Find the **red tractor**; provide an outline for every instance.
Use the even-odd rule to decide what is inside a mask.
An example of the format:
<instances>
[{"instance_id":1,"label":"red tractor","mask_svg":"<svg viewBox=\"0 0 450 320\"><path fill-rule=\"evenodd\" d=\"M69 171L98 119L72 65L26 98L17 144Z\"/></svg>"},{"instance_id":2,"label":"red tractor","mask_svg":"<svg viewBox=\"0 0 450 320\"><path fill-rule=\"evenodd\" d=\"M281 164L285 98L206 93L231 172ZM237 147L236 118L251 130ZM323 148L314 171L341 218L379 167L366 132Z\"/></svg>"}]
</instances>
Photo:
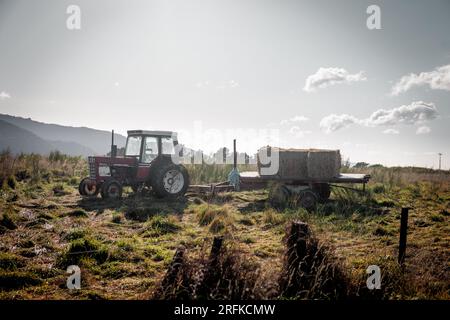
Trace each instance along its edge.
<instances>
[{"instance_id":1,"label":"red tractor","mask_svg":"<svg viewBox=\"0 0 450 320\"><path fill-rule=\"evenodd\" d=\"M189 185L189 176L185 167L176 163L172 160L177 148L178 143L176 133L168 131L153 131L133 130L128 133L124 156L116 156L118 150L112 141L111 156L92 156L88 158L90 176L80 181L79 192L82 196L97 196L100 191L103 199L116 199L122 197L123 186L130 186L136 192L146 187L150 188L159 197L176 197L184 195Z\"/></svg>"}]
</instances>

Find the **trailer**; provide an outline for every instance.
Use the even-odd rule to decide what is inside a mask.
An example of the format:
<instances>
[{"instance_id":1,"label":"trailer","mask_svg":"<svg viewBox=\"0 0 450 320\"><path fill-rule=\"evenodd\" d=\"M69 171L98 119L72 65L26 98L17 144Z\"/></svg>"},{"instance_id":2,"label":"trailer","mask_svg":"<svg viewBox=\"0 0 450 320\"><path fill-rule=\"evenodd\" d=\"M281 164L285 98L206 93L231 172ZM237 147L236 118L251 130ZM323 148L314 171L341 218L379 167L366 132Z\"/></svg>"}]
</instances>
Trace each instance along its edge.
<instances>
[{"instance_id":1,"label":"trailer","mask_svg":"<svg viewBox=\"0 0 450 320\"><path fill-rule=\"evenodd\" d=\"M266 176L262 176L256 171L249 171L238 173L239 177L238 183L232 183L232 181L226 181L205 185L191 185L187 192L206 193L210 193L213 195L220 192L243 191L249 191L269 188L269 201L275 207L280 207L284 206L291 201L296 201L298 205L309 210L315 207L317 203L326 202L329 198L331 194L331 187L342 188L358 192L364 193L366 184L370 179L370 175L366 174L346 173L341 173L337 176L327 179L304 179L300 180L284 179L275 176L271 177ZM347 184L362 184L362 189L345 186Z\"/></svg>"},{"instance_id":2,"label":"trailer","mask_svg":"<svg viewBox=\"0 0 450 320\"><path fill-rule=\"evenodd\" d=\"M324 202L328 200L331 194L331 187L342 188L364 193L366 189L366 184L371 178L369 174L347 173L339 173L333 177L325 178L284 178L279 175L260 175L258 171L248 171L240 173L237 169L236 152L236 141L234 141L234 168L230 173L227 181L205 185L191 185L188 190L192 192L206 192L214 194L218 192L229 191L238 191L264 189L269 188L269 199L272 205L276 207L284 206L291 201L295 201L296 204L309 210L315 207L318 202ZM353 188L353 184L362 184L362 189ZM350 183L351 187L345 185Z\"/></svg>"},{"instance_id":3,"label":"trailer","mask_svg":"<svg viewBox=\"0 0 450 320\"><path fill-rule=\"evenodd\" d=\"M240 172L240 190L252 190L264 188L269 188L270 193L269 198L273 206L283 206L289 201L293 199L301 206L311 210L319 202L324 202L329 199L331 192L331 187L336 187L343 188L358 192L365 192L365 185L370 179L370 175L365 174L345 173L341 173L337 176L326 179L283 179L276 176L271 177L265 176L261 176L257 171ZM362 189L357 189L352 187L344 186L344 184L362 184Z\"/></svg>"}]
</instances>

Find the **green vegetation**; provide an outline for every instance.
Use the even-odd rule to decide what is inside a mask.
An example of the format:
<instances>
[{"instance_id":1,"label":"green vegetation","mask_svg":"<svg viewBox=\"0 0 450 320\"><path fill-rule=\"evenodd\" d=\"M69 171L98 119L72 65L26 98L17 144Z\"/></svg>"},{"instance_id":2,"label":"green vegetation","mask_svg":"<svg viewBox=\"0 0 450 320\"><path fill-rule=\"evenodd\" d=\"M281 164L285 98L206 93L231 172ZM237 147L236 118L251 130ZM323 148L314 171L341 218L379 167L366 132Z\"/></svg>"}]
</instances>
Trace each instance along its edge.
<instances>
[{"instance_id":1,"label":"green vegetation","mask_svg":"<svg viewBox=\"0 0 450 320\"><path fill-rule=\"evenodd\" d=\"M233 297L258 298L276 297L268 293L278 285L285 266L287 228L294 219L308 223L318 244L325 245L328 249L310 248L318 255L322 273L312 270L319 282L308 294L284 294L282 298L336 298L327 291L326 281L337 281L343 291L360 292L359 296L383 299L449 299L450 276L446 270L450 256L447 245L450 241L450 172L419 168L388 168L361 163L359 168L343 169L352 172L363 172L373 175L365 194L332 187L331 201L319 204L312 213L294 206L279 210L270 207L267 190L226 193L215 195L190 194L184 199L167 201L148 196L134 197L128 189L122 200L113 202L80 198L76 184L88 174L86 160L56 152L48 157L36 155L12 155L4 151L0 156L0 299L149 299L160 286L178 246L184 246L187 252L186 271L195 272L202 263L207 263L213 237L223 235L227 248L221 261L223 279L234 280ZM226 180L231 165L187 166L194 184ZM400 208L410 207L406 265L401 269L396 262ZM82 270L82 292L71 292L65 288L66 266L77 263ZM367 265L379 265L382 271L382 291L368 292L365 286ZM255 289L242 294L246 278ZM217 297L225 297L224 291L211 292ZM240 170L253 170L252 166L243 166ZM328 272L339 274L340 278L330 276ZM296 292L305 292L300 285ZM219 289L225 283L216 283Z\"/></svg>"}]
</instances>

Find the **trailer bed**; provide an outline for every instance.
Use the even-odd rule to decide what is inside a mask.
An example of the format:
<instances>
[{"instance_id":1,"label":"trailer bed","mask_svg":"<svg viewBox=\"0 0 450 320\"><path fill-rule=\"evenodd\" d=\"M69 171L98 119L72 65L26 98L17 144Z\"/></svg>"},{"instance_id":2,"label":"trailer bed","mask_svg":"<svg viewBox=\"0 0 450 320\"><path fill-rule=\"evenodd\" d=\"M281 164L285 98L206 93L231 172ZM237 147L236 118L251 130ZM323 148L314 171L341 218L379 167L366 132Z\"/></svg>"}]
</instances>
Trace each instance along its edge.
<instances>
[{"instance_id":1,"label":"trailer bed","mask_svg":"<svg viewBox=\"0 0 450 320\"><path fill-rule=\"evenodd\" d=\"M277 181L289 183L303 184L312 183L366 183L370 180L370 175L366 174L348 173L340 173L338 176L326 179L288 179L284 179L277 176L262 176L256 171L248 171L240 173L240 179L243 184L249 184L265 182L272 181Z\"/></svg>"}]
</instances>

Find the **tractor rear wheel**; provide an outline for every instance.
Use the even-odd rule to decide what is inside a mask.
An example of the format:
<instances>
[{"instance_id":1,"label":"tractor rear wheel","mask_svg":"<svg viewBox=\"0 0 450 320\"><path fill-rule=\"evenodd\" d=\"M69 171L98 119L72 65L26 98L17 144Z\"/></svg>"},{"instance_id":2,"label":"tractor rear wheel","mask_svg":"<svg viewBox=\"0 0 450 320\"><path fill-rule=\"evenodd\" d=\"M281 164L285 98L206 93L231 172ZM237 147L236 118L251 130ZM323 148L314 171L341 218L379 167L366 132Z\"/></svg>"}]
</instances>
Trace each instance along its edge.
<instances>
[{"instance_id":1,"label":"tractor rear wheel","mask_svg":"<svg viewBox=\"0 0 450 320\"><path fill-rule=\"evenodd\" d=\"M97 196L100 190L98 188L96 183L92 182L91 181L89 177L85 177L87 178L82 179L80 183L78 188L80 195L85 196Z\"/></svg>"},{"instance_id":2,"label":"tractor rear wheel","mask_svg":"<svg viewBox=\"0 0 450 320\"><path fill-rule=\"evenodd\" d=\"M331 188L329 184L327 183L317 183L319 184L314 184L313 187L314 192L319 196L319 200L323 202L324 202L329 199L329 198L331 194Z\"/></svg>"},{"instance_id":3,"label":"tractor rear wheel","mask_svg":"<svg viewBox=\"0 0 450 320\"><path fill-rule=\"evenodd\" d=\"M101 193L101 195L103 199L112 199L112 200L121 198L122 196L122 192L123 188L121 183L115 179L111 179L106 181L102 184Z\"/></svg>"},{"instance_id":4,"label":"tractor rear wheel","mask_svg":"<svg viewBox=\"0 0 450 320\"><path fill-rule=\"evenodd\" d=\"M189 176L187 171L183 165L168 164L159 168L155 168L156 172L153 179L152 184L152 188L158 197L164 198L167 197L175 198L181 196L185 194L189 186Z\"/></svg>"}]
</instances>

